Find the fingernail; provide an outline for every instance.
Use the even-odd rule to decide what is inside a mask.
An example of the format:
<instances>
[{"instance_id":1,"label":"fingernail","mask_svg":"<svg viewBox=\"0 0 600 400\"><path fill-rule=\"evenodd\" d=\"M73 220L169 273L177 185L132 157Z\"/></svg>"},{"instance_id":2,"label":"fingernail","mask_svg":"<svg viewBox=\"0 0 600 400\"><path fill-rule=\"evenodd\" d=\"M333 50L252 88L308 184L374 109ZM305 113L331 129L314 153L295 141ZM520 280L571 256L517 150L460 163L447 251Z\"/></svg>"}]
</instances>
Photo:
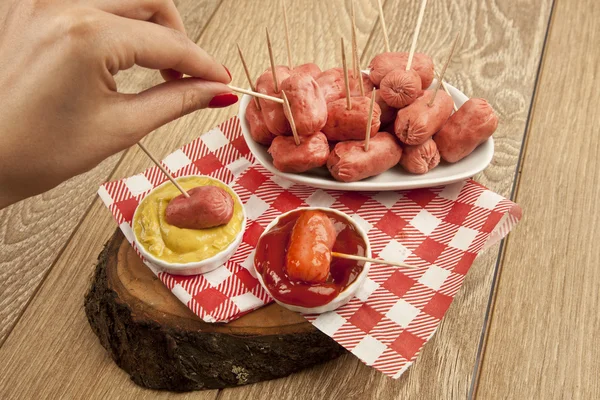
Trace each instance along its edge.
<instances>
[{"instance_id":1,"label":"fingernail","mask_svg":"<svg viewBox=\"0 0 600 400\"><path fill-rule=\"evenodd\" d=\"M229 76L230 80L232 79L232 76L228 68L224 65L222 66L224 67L226 71Z\"/></svg>"},{"instance_id":2,"label":"fingernail","mask_svg":"<svg viewBox=\"0 0 600 400\"><path fill-rule=\"evenodd\" d=\"M220 94L212 98L212 99L209 104L209 108L221 108L229 106L236 103L238 100L238 96L232 93L228 93L224 94Z\"/></svg>"}]
</instances>

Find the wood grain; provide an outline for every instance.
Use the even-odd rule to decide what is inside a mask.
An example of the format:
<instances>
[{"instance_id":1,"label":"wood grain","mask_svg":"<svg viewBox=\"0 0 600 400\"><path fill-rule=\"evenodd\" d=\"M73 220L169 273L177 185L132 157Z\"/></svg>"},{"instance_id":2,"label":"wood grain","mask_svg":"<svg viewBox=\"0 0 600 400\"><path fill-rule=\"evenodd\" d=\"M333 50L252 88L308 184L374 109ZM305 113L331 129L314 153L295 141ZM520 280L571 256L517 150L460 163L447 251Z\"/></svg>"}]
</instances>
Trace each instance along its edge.
<instances>
[{"instance_id":1,"label":"wood grain","mask_svg":"<svg viewBox=\"0 0 600 400\"><path fill-rule=\"evenodd\" d=\"M78 398L129 397L145 392L134 386L106 355L87 325L82 308L82 299L96 256L115 227L109 215L97 198L32 302L0 351L0 393L5 390L9 398L17 394L27 398L40 393ZM504 195L510 194L550 8L550 0L538 0L528 3L485 1L448 0L429 3L417 50L431 54L438 65L446 57L453 31L463 32L458 51L448 70L448 80L469 94L488 98L501 117L501 125L496 137L496 156L492 165L477 179ZM477 260L436 335L425 348L414 366L397 382L366 367L352 355L288 378L220 392L219 399L290 398L466 398L497 250L493 248ZM276 11L279 2L244 2L225 0L198 41L200 45L227 65L233 73L235 85L246 86L241 65L237 60L234 42L240 42L254 74L267 67L267 55L262 31L268 24L274 37L275 56L280 64L286 61L282 21L276 13L265 13L265 6ZM325 69L340 64L336 46L342 33L350 41L350 1L288 2L294 60L298 63L313 61ZM150 135L144 142L157 156L162 157L237 112L231 108L200 112L185 117ZM410 29L416 20L418 1L413 0L408 3L387 1L385 7L392 47L406 51L410 42ZM375 1L357 0L357 21L359 50L368 43L362 58L363 66L382 48ZM136 148L127 152L111 177L115 180L138 172L151 165ZM214 392L193 394L200 398L214 398Z\"/></svg>"},{"instance_id":2,"label":"wood grain","mask_svg":"<svg viewBox=\"0 0 600 400\"><path fill-rule=\"evenodd\" d=\"M441 65L447 57L454 36L460 31L458 47L446 74L448 81L469 95L488 99L500 117L500 126L495 135L496 151L492 165L475 179L505 196L510 196L532 96L552 2L541 0L525 3L486 1L477 2L455 0L429 2L416 51L432 55L436 65ZM301 398L365 398L388 399L408 398L431 399L465 399L468 395L491 284L493 270L498 253L498 246L494 246L477 259L436 334L424 348L414 365L397 382L364 365L354 357L348 355L336 361L300 373L286 379L256 384L249 387L225 389L219 400L266 398L288 399ZM386 1L384 8L392 51L408 51L414 26L417 18L420 1L415 0L408 2ZM383 36L378 23L363 55L362 64L366 66L374 55L384 50ZM365 25L365 20L359 19L361 25Z\"/></svg>"},{"instance_id":3,"label":"wood grain","mask_svg":"<svg viewBox=\"0 0 600 400\"><path fill-rule=\"evenodd\" d=\"M600 224L600 161L600 116L598 109L600 94L592 82L599 76L600 54L598 47L600 35L597 24L600 14L599 4L593 0L576 2L559 0L556 4L527 141L527 148L516 198L524 209L524 218L507 243L481 374L477 398L485 399L600 399L600 350L597 337L600 330L600 305L599 284L600 234L597 228Z\"/></svg>"},{"instance_id":4,"label":"wood grain","mask_svg":"<svg viewBox=\"0 0 600 400\"><path fill-rule=\"evenodd\" d=\"M89 208L99 185L107 179L124 154L120 153L103 162L91 171L76 177L48 192L21 202L0 211L0 253L2 257L0 262L0 347L31 298L65 245L79 222ZM195 41L218 6L221 0L178 0L177 2L189 36ZM159 72L136 68L117 74L118 91L129 93L137 93L160 82L161 78Z\"/></svg>"}]
</instances>

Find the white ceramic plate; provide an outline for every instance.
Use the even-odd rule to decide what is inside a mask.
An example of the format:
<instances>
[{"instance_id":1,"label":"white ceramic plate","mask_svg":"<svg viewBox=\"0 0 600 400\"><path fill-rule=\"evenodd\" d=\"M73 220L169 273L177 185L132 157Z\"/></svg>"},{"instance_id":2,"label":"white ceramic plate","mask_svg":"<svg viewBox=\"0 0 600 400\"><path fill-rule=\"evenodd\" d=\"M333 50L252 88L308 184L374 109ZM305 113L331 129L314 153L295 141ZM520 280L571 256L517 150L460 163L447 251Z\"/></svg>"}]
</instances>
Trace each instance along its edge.
<instances>
[{"instance_id":1,"label":"white ceramic plate","mask_svg":"<svg viewBox=\"0 0 600 400\"><path fill-rule=\"evenodd\" d=\"M326 167L317 168L302 174L285 173L278 170L273 165L272 158L267 151L267 147L257 143L251 138L248 124L245 117L245 111L251 97L245 94L240 101L239 116L244 137L252 153L261 164L273 174L297 183L324 189L352 191L377 191L400 190L424 187L430 187L448 184L469 178L485 169L491 162L494 152L494 143L491 137L476 149L467 157L457 163L451 164L442 161L438 167L423 175L415 175L405 172L399 165L377 176L357 182L346 183L333 180ZM447 84L448 89L459 108L469 98L455 87ZM436 84L435 79L431 86Z\"/></svg>"}]
</instances>

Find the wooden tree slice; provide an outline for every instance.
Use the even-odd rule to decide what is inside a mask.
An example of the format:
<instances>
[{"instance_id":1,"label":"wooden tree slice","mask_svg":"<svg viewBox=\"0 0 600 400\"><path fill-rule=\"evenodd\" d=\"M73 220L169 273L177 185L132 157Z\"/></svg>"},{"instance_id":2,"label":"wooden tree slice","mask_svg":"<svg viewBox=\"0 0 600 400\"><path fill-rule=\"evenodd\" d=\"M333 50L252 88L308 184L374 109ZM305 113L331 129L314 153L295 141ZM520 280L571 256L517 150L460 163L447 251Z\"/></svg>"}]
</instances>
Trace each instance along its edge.
<instances>
[{"instance_id":1,"label":"wooden tree slice","mask_svg":"<svg viewBox=\"0 0 600 400\"><path fill-rule=\"evenodd\" d=\"M141 261L118 229L100 255L90 288L85 298L85 309L90 325L116 363L129 374L134 382L147 388L183 391L231 387L285 376L310 366L336 358L344 352L343 348L330 338L316 329L299 315L273 304L250 313L228 324L211 324L203 322L175 297Z\"/></svg>"}]
</instances>

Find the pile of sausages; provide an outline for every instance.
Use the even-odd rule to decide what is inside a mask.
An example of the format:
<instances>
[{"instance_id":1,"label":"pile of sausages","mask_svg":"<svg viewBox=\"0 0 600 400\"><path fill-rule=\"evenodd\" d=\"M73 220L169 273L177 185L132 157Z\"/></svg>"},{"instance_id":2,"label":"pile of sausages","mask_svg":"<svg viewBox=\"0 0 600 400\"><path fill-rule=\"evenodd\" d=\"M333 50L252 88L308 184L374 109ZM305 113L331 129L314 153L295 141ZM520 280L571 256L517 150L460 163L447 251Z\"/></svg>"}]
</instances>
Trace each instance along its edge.
<instances>
[{"instance_id":1,"label":"pile of sausages","mask_svg":"<svg viewBox=\"0 0 600 400\"><path fill-rule=\"evenodd\" d=\"M346 88L343 68L334 68L324 71L311 62L291 69L285 66L276 66L277 88L270 67L257 79L256 90L261 93L281 98L281 91L285 92L300 140L298 146L293 138L289 118L282 104L259 98L260 110L254 101L248 104L246 115L252 138L257 142L267 146L275 167L283 172L302 173L314 168L326 165L334 179L345 182L353 182L377 175L399 164L409 173L424 174L436 167L442 159L449 163L459 162L491 136L497 128L498 119L491 107L484 99L470 99L453 114L454 100L443 90L428 89L434 79L434 67L431 57L421 53L415 53L409 70L405 69L408 59L408 52L386 52L375 56L369 65L370 74L361 73L359 78L349 71L350 109L346 95ZM368 150L364 147L372 92L376 96L371 124ZM360 91L361 79L364 90Z\"/></svg>"}]
</instances>

